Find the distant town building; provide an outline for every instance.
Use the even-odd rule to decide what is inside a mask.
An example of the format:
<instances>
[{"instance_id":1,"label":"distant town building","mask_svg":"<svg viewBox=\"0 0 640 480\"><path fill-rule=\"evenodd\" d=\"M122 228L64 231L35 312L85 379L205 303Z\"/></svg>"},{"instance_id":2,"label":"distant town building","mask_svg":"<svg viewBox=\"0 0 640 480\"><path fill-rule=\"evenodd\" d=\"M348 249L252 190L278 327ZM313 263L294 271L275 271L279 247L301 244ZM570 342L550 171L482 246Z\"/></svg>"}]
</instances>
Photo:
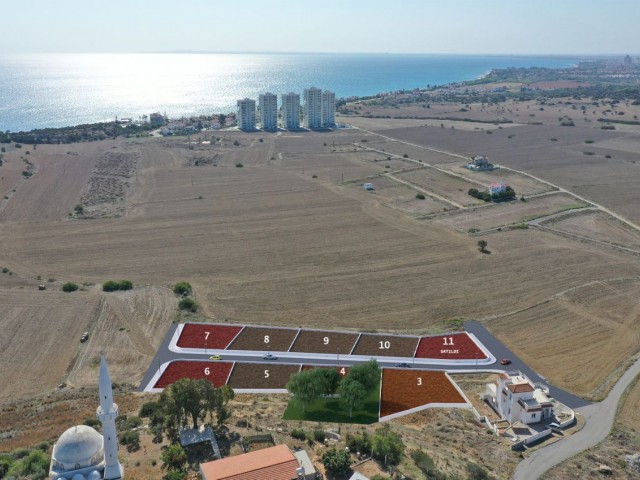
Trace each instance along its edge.
<instances>
[{"instance_id":1,"label":"distant town building","mask_svg":"<svg viewBox=\"0 0 640 480\"><path fill-rule=\"evenodd\" d=\"M250 131L256 129L256 103L254 99L245 98L237 101L237 122L238 126L241 130L245 130Z\"/></svg>"},{"instance_id":2,"label":"distant town building","mask_svg":"<svg viewBox=\"0 0 640 480\"><path fill-rule=\"evenodd\" d=\"M321 126L325 128L331 128L335 126L335 93L330 91L326 90L322 92L321 99Z\"/></svg>"},{"instance_id":3,"label":"distant town building","mask_svg":"<svg viewBox=\"0 0 640 480\"><path fill-rule=\"evenodd\" d=\"M486 399L490 401L499 415L512 424L518 421L524 424L537 423L553 417L553 404L541 387L535 386L527 376L518 371L500 374L496 383L487 385Z\"/></svg>"},{"instance_id":4,"label":"distant town building","mask_svg":"<svg viewBox=\"0 0 640 480\"><path fill-rule=\"evenodd\" d=\"M300 129L300 95L292 92L286 94L282 94L281 98L282 102L283 126L285 129L292 130Z\"/></svg>"},{"instance_id":5,"label":"distant town building","mask_svg":"<svg viewBox=\"0 0 640 480\"><path fill-rule=\"evenodd\" d=\"M278 125L277 95L267 92L267 93L259 95L259 107L261 128L264 130L276 130Z\"/></svg>"},{"instance_id":6,"label":"distant town building","mask_svg":"<svg viewBox=\"0 0 640 480\"><path fill-rule=\"evenodd\" d=\"M165 125L166 121L165 117L160 113L156 112L157 113L151 113L149 117L149 121L151 125L160 126Z\"/></svg>"},{"instance_id":7,"label":"distant town building","mask_svg":"<svg viewBox=\"0 0 640 480\"><path fill-rule=\"evenodd\" d=\"M322 90L315 87L313 87L304 90L304 126L309 129L322 128Z\"/></svg>"}]
</instances>

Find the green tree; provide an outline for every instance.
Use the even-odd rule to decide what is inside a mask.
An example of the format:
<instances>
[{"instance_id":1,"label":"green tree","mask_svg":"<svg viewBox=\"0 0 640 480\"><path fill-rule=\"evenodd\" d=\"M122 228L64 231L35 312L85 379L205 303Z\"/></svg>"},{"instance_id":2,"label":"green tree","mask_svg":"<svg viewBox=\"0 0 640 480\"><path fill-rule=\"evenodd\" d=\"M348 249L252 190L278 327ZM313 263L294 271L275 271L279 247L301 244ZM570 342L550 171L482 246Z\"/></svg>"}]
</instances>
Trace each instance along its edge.
<instances>
[{"instance_id":1,"label":"green tree","mask_svg":"<svg viewBox=\"0 0 640 480\"><path fill-rule=\"evenodd\" d=\"M23 458L13 464L8 473L8 477L25 477L34 480L42 480L46 478L48 474L49 458L45 453L37 449L36 450L32 450Z\"/></svg>"},{"instance_id":2,"label":"green tree","mask_svg":"<svg viewBox=\"0 0 640 480\"><path fill-rule=\"evenodd\" d=\"M388 424L383 427L377 429L372 440L372 452L373 456L386 464L396 465L400 463L405 450L405 446L399 435L392 431Z\"/></svg>"},{"instance_id":3,"label":"green tree","mask_svg":"<svg viewBox=\"0 0 640 480\"><path fill-rule=\"evenodd\" d=\"M189 283L185 281L183 281L176 283L173 287L173 293L181 295L186 294L190 294L192 291L192 287Z\"/></svg>"},{"instance_id":4,"label":"green tree","mask_svg":"<svg viewBox=\"0 0 640 480\"><path fill-rule=\"evenodd\" d=\"M357 381L363 386L368 393L369 393L378 387L381 376L381 370L375 358L368 361L357 365L355 365L351 368L347 377Z\"/></svg>"},{"instance_id":5,"label":"green tree","mask_svg":"<svg viewBox=\"0 0 640 480\"><path fill-rule=\"evenodd\" d=\"M343 406L345 408L349 410L349 416L352 418L353 410L359 408L364 404L364 400L368 395L366 388L358 381L352 378L350 374L346 378L341 381L337 391L340 397L340 402Z\"/></svg>"},{"instance_id":6,"label":"green tree","mask_svg":"<svg viewBox=\"0 0 640 480\"><path fill-rule=\"evenodd\" d=\"M136 451L140 449L140 437L139 432L130 430L130 431L125 432L121 435L119 440L121 445L126 446L128 452L132 452Z\"/></svg>"},{"instance_id":7,"label":"green tree","mask_svg":"<svg viewBox=\"0 0 640 480\"><path fill-rule=\"evenodd\" d=\"M324 394L328 395L332 395L336 393L339 385L343 378L336 368L322 368L317 370L319 370L324 378L323 380L324 384Z\"/></svg>"},{"instance_id":8,"label":"green tree","mask_svg":"<svg viewBox=\"0 0 640 480\"><path fill-rule=\"evenodd\" d=\"M72 292L77 291L79 287L78 286L76 283L71 282L67 282L63 284L62 289L65 292Z\"/></svg>"},{"instance_id":9,"label":"green tree","mask_svg":"<svg viewBox=\"0 0 640 480\"><path fill-rule=\"evenodd\" d=\"M324 453L321 460L324 465L327 472L328 473L333 476L342 476L348 472L351 464L351 457L348 451L344 450L338 450L335 448L331 448Z\"/></svg>"},{"instance_id":10,"label":"green tree","mask_svg":"<svg viewBox=\"0 0 640 480\"><path fill-rule=\"evenodd\" d=\"M297 374L291 375L290 379L286 386L287 390L293 395L294 399L302 404L303 412L306 412L306 408L319 398L323 394L326 389L324 384L326 378L320 369L302 370Z\"/></svg>"},{"instance_id":11,"label":"green tree","mask_svg":"<svg viewBox=\"0 0 640 480\"><path fill-rule=\"evenodd\" d=\"M193 299L189 297L186 297L181 299L178 305L180 310L187 310L195 313L198 309L198 306L194 299Z\"/></svg>"},{"instance_id":12,"label":"green tree","mask_svg":"<svg viewBox=\"0 0 640 480\"><path fill-rule=\"evenodd\" d=\"M81 215L84 213L84 209L83 205L79 204L77 204L74 208L75 211L77 215Z\"/></svg>"},{"instance_id":13,"label":"green tree","mask_svg":"<svg viewBox=\"0 0 640 480\"><path fill-rule=\"evenodd\" d=\"M483 253L486 251L486 247L488 246L488 242L485 240L479 240L477 243L477 245L479 249L479 251Z\"/></svg>"},{"instance_id":14,"label":"green tree","mask_svg":"<svg viewBox=\"0 0 640 480\"><path fill-rule=\"evenodd\" d=\"M180 445L176 444L172 444L162 451L161 455L161 459L163 463L162 469L166 471L182 471L187 462L187 456L185 451Z\"/></svg>"}]
</instances>

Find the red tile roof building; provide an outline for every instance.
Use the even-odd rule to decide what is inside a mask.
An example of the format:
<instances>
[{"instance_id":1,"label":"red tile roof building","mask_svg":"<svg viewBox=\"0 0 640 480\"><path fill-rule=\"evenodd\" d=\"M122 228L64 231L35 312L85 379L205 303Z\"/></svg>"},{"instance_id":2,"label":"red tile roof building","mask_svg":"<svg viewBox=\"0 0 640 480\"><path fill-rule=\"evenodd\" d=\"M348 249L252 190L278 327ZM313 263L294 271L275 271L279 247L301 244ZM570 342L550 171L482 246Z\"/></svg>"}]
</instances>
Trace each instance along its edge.
<instances>
[{"instance_id":1,"label":"red tile roof building","mask_svg":"<svg viewBox=\"0 0 640 480\"><path fill-rule=\"evenodd\" d=\"M259 450L206 463L200 464L200 470L203 480L296 480L299 464L297 459L286 445L282 444L274 447Z\"/></svg>"}]
</instances>

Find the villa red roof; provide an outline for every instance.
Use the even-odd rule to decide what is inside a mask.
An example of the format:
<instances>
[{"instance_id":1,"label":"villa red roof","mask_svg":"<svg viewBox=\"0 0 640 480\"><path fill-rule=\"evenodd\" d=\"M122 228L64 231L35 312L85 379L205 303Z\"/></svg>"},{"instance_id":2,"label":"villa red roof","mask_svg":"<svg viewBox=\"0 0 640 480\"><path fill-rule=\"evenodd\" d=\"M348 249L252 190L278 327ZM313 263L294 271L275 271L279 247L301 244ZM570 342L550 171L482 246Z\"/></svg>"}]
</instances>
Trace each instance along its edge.
<instances>
[{"instance_id":1,"label":"villa red roof","mask_svg":"<svg viewBox=\"0 0 640 480\"><path fill-rule=\"evenodd\" d=\"M200 469L203 480L294 480L298 477L296 471L299 466L298 461L286 445L282 444L277 446L201 464Z\"/></svg>"},{"instance_id":2,"label":"villa red roof","mask_svg":"<svg viewBox=\"0 0 640 480\"><path fill-rule=\"evenodd\" d=\"M520 384L510 384L506 385L512 393L519 393L532 392L535 390L533 386L531 384L527 383L524 383Z\"/></svg>"}]
</instances>

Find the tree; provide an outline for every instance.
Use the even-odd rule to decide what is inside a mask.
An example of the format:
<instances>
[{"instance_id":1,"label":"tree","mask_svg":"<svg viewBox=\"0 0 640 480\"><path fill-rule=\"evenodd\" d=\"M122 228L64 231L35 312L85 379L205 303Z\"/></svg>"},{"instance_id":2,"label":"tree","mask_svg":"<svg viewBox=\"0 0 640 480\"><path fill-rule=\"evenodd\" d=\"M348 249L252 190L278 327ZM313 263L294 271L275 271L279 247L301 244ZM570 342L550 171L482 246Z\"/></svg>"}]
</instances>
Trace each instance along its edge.
<instances>
[{"instance_id":1,"label":"tree","mask_svg":"<svg viewBox=\"0 0 640 480\"><path fill-rule=\"evenodd\" d=\"M140 436L138 431L132 431L132 430L123 433L120 437L120 444L126 447L128 452L132 452L136 451L140 449Z\"/></svg>"},{"instance_id":2,"label":"tree","mask_svg":"<svg viewBox=\"0 0 640 480\"><path fill-rule=\"evenodd\" d=\"M181 299L178 306L180 310L187 310L195 313L198 309L198 306L194 299L188 297L184 297L186 298Z\"/></svg>"},{"instance_id":3,"label":"tree","mask_svg":"<svg viewBox=\"0 0 640 480\"><path fill-rule=\"evenodd\" d=\"M306 412L306 408L319 398L323 394L326 389L324 384L326 378L320 369L313 369L309 370L304 370L291 376L289 381L286 386L287 390L293 395L294 399L302 404L303 412Z\"/></svg>"},{"instance_id":4,"label":"tree","mask_svg":"<svg viewBox=\"0 0 640 480\"><path fill-rule=\"evenodd\" d=\"M364 400L367 396L367 389L358 381L348 375L340 384L337 391L340 397L340 402L345 408L349 410L349 416L352 417L353 409L359 408L363 405Z\"/></svg>"},{"instance_id":5,"label":"tree","mask_svg":"<svg viewBox=\"0 0 640 480\"><path fill-rule=\"evenodd\" d=\"M68 282L64 284L63 283L62 290L65 292L73 292L78 290L78 285L72 282Z\"/></svg>"},{"instance_id":6,"label":"tree","mask_svg":"<svg viewBox=\"0 0 640 480\"><path fill-rule=\"evenodd\" d=\"M479 249L480 252L485 253L486 251L486 247L488 246L488 242L485 240L479 240L477 243L477 245Z\"/></svg>"},{"instance_id":7,"label":"tree","mask_svg":"<svg viewBox=\"0 0 640 480\"><path fill-rule=\"evenodd\" d=\"M161 455L161 459L163 463L162 469L166 471L181 471L187 463L187 457L186 453L180 445L176 444L172 444L162 451Z\"/></svg>"},{"instance_id":8,"label":"tree","mask_svg":"<svg viewBox=\"0 0 640 480\"><path fill-rule=\"evenodd\" d=\"M405 450L405 446L399 435L392 431L388 424L383 427L377 429L372 441L372 453L374 457L386 464L396 465L400 463Z\"/></svg>"},{"instance_id":9,"label":"tree","mask_svg":"<svg viewBox=\"0 0 640 480\"><path fill-rule=\"evenodd\" d=\"M336 393L339 385L343 378L336 368L321 368L317 370L324 376L324 394L328 395L332 395Z\"/></svg>"},{"instance_id":10,"label":"tree","mask_svg":"<svg viewBox=\"0 0 640 480\"><path fill-rule=\"evenodd\" d=\"M381 375L381 370L375 359L372 359L368 361L357 365L355 365L351 368L347 377L357 381L363 386L368 393L369 393L378 387Z\"/></svg>"},{"instance_id":11,"label":"tree","mask_svg":"<svg viewBox=\"0 0 640 480\"><path fill-rule=\"evenodd\" d=\"M173 292L180 295L189 294L192 292L192 287L189 283L185 281L183 281L176 283L173 287Z\"/></svg>"},{"instance_id":12,"label":"tree","mask_svg":"<svg viewBox=\"0 0 640 480\"><path fill-rule=\"evenodd\" d=\"M328 474L335 476L341 476L348 472L351 464L351 457L348 451L344 450L338 450L335 448L331 448L324 453L322 457L322 461Z\"/></svg>"}]
</instances>

